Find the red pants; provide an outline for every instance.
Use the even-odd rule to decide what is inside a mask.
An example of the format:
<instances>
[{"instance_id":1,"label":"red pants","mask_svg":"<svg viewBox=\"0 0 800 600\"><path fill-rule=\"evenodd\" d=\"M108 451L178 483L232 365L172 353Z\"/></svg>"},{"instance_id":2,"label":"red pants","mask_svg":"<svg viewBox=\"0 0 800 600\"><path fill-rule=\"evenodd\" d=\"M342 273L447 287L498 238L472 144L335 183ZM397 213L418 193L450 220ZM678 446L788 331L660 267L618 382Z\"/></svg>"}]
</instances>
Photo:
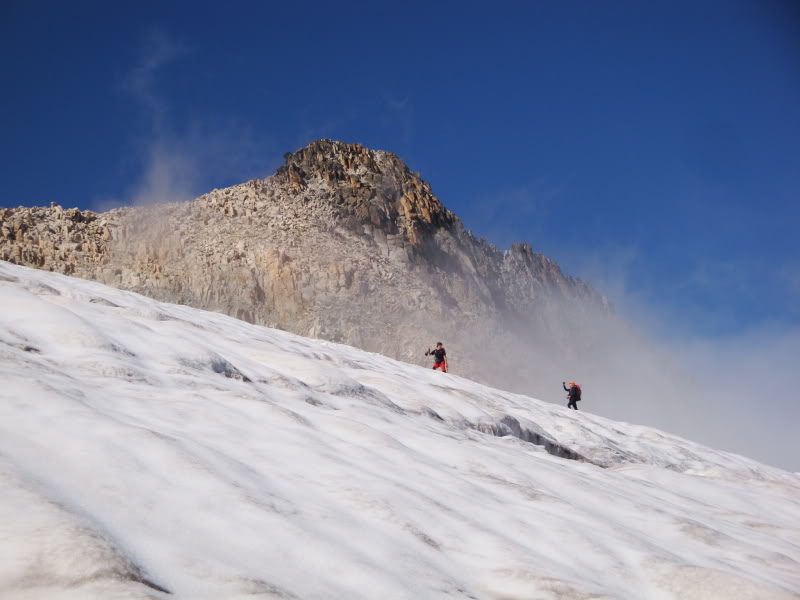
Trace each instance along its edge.
<instances>
[{"instance_id":1,"label":"red pants","mask_svg":"<svg viewBox=\"0 0 800 600\"><path fill-rule=\"evenodd\" d=\"M438 362L433 364L433 370L441 370L441 371L446 373L447 371L446 363L444 362Z\"/></svg>"}]
</instances>

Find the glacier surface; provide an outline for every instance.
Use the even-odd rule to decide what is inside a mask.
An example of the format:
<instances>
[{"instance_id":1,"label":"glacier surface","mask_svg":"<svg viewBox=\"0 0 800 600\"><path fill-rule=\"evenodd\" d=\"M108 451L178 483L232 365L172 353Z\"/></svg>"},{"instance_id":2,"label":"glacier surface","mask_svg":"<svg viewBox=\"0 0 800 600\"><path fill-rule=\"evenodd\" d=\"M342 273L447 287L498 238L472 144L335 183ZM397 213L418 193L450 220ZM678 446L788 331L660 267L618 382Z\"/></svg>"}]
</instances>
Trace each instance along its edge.
<instances>
[{"instance_id":1,"label":"glacier surface","mask_svg":"<svg viewBox=\"0 0 800 600\"><path fill-rule=\"evenodd\" d=\"M251 325L222 315L164 303L102 285L0 262L0 599L438 599L779 599L800 597L800 476L717 450L650 428L622 423L502 391L351 348Z\"/></svg>"}]
</instances>

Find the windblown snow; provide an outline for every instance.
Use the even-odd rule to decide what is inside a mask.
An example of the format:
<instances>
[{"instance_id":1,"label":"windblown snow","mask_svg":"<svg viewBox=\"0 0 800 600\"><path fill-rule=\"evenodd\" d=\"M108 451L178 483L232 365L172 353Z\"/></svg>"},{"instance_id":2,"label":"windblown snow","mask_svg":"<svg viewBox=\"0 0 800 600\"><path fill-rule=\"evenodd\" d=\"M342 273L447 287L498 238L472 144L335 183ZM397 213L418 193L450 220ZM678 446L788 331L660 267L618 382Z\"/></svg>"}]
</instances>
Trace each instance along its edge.
<instances>
[{"instance_id":1,"label":"windblown snow","mask_svg":"<svg viewBox=\"0 0 800 600\"><path fill-rule=\"evenodd\" d=\"M616 422L342 346L255 326L219 314L163 303L86 281L0 263L0 597L11 599L440 599L776 599L800 597L800 476L645 427ZM591 409L590 393L581 407Z\"/></svg>"}]
</instances>

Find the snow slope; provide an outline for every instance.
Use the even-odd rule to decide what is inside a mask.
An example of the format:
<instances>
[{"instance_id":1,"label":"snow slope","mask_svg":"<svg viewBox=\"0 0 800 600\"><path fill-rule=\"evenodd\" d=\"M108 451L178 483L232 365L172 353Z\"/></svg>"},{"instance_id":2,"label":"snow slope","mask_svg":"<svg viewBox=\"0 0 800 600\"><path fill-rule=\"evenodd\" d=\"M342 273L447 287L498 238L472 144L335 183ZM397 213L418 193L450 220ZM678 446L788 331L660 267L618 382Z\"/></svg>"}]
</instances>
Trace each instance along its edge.
<instances>
[{"instance_id":1,"label":"snow slope","mask_svg":"<svg viewBox=\"0 0 800 600\"><path fill-rule=\"evenodd\" d=\"M647 428L617 422L505 392L347 347L253 326L222 315L159 302L98 284L0 263L0 598L360 599L470 598L475 599L623 598L772 599L800 598L800 476Z\"/></svg>"}]
</instances>

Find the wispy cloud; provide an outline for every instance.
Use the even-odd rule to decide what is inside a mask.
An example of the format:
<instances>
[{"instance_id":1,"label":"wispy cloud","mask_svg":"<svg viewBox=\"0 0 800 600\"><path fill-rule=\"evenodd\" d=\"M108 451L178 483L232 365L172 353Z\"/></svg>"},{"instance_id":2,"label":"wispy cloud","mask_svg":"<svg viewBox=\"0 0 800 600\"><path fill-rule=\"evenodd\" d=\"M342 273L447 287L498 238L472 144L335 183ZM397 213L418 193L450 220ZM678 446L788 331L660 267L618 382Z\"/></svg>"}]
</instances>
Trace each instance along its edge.
<instances>
[{"instance_id":1,"label":"wispy cloud","mask_svg":"<svg viewBox=\"0 0 800 600\"><path fill-rule=\"evenodd\" d=\"M151 30L143 37L138 60L123 78L122 88L135 102L145 119L143 127L136 133L132 150L141 168L139 177L118 197L100 202L100 209L123 204L148 204L177 202L191 199L213 187L233 184L255 177L267 176L279 163L279 154L269 140L258 139L251 127L235 117L221 117L217 115L181 115L181 119L171 118L173 106L171 99L163 94L159 80L192 55L192 48L163 30Z\"/></svg>"},{"instance_id":2,"label":"wispy cloud","mask_svg":"<svg viewBox=\"0 0 800 600\"><path fill-rule=\"evenodd\" d=\"M145 36L142 42L139 61L129 72L123 81L123 88L135 98L149 120L153 132L160 132L164 129L167 108L167 104L163 97L157 92L157 75L167 66L188 53L188 47L169 35L164 30L151 30Z\"/></svg>"}]
</instances>

